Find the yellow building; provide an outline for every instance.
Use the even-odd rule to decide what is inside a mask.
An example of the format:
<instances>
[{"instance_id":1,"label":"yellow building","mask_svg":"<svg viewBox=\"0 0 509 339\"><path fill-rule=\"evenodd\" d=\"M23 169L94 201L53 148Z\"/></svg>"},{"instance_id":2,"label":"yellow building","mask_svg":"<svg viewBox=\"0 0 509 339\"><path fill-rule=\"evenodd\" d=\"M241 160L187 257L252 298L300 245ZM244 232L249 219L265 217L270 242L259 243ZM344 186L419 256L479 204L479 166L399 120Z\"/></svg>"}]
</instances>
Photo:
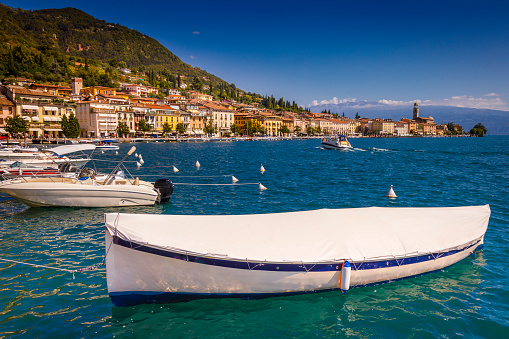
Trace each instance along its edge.
<instances>
[{"instance_id":1,"label":"yellow building","mask_svg":"<svg viewBox=\"0 0 509 339\"><path fill-rule=\"evenodd\" d=\"M257 119L258 123L264 127L265 131L266 134L270 136L279 136L281 135L280 131L279 131L283 123L281 117L279 116L274 115L265 113L259 113L261 114L257 116Z\"/></svg>"},{"instance_id":2,"label":"yellow building","mask_svg":"<svg viewBox=\"0 0 509 339\"><path fill-rule=\"evenodd\" d=\"M249 134L248 130L247 129L249 125L253 126L256 121L256 119L252 114L246 113L237 113L237 111L234 115L234 121L235 125L239 127L241 134L245 135Z\"/></svg>"},{"instance_id":3,"label":"yellow building","mask_svg":"<svg viewBox=\"0 0 509 339\"><path fill-rule=\"evenodd\" d=\"M394 128L395 124L393 120L387 119L374 119L372 122L372 130L374 133L381 134L394 134Z\"/></svg>"},{"instance_id":4,"label":"yellow building","mask_svg":"<svg viewBox=\"0 0 509 339\"><path fill-rule=\"evenodd\" d=\"M99 86L92 86L90 87L86 87L81 89L80 93L81 95L90 96L95 96L99 94L109 95L114 96L116 96L116 89L112 88L105 87Z\"/></svg>"},{"instance_id":5,"label":"yellow building","mask_svg":"<svg viewBox=\"0 0 509 339\"><path fill-rule=\"evenodd\" d=\"M148 115L150 116L149 120L153 119L153 123L151 121L147 121L153 125L156 131L162 131L165 123L168 123L170 126L172 131L175 131L178 123L181 123L181 117L177 110L176 110L170 106L164 105L145 105L148 109Z\"/></svg>"}]
</instances>

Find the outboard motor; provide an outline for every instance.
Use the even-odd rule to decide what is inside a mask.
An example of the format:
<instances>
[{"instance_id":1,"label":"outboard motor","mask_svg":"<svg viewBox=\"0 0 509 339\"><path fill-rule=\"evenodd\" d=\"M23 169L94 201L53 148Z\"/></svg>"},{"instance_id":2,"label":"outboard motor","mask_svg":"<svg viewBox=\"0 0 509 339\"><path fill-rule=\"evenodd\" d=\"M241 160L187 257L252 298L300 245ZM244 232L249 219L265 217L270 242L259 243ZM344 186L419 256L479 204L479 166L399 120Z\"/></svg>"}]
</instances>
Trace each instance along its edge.
<instances>
[{"instance_id":1,"label":"outboard motor","mask_svg":"<svg viewBox=\"0 0 509 339\"><path fill-rule=\"evenodd\" d=\"M159 203L163 203L169 201L172 195L174 188L174 186L170 179L157 179L154 184L154 186L159 192Z\"/></svg>"}]
</instances>

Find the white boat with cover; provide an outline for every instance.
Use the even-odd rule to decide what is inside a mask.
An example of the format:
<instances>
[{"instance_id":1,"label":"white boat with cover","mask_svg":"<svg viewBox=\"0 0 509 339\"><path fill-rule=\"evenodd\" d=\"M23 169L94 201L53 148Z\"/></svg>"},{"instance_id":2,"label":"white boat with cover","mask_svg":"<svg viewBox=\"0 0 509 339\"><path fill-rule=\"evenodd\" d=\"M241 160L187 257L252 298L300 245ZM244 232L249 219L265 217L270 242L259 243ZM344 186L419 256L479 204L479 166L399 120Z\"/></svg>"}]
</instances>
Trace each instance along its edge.
<instances>
[{"instance_id":1,"label":"white boat with cover","mask_svg":"<svg viewBox=\"0 0 509 339\"><path fill-rule=\"evenodd\" d=\"M352 148L352 147L348 139L345 135L338 135L328 138L323 138L322 141L322 146L326 149L345 149Z\"/></svg>"},{"instance_id":2,"label":"white boat with cover","mask_svg":"<svg viewBox=\"0 0 509 339\"><path fill-rule=\"evenodd\" d=\"M490 215L490 207L486 206L427 208L387 208L327 209L299 212L252 215L158 215L109 213L105 215L106 232L105 243L108 293L116 306L216 297L254 298L312 292L336 290L391 281L442 269L463 259L482 246Z\"/></svg>"}]
</instances>

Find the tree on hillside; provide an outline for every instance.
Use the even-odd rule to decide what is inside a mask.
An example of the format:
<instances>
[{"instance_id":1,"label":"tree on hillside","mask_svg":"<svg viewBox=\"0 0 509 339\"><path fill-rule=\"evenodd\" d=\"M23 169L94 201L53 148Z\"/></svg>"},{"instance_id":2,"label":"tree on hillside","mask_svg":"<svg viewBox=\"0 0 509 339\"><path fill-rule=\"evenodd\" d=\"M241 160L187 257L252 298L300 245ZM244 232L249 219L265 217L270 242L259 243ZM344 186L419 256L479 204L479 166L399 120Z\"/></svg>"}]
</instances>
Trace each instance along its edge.
<instances>
[{"instance_id":1,"label":"tree on hillside","mask_svg":"<svg viewBox=\"0 0 509 339\"><path fill-rule=\"evenodd\" d=\"M301 130L301 127L299 126L295 126L294 129L294 133L299 134L300 134Z\"/></svg>"},{"instance_id":2,"label":"tree on hillside","mask_svg":"<svg viewBox=\"0 0 509 339\"><path fill-rule=\"evenodd\" d=\"M472 135L481 136L481 137L487 134L487 130L485 126L480 123L478 123L471 129L469 133Z\"/></svg>"},{"instance_id":3,"label":"tree on hillside","mask_svg":"<svg viewBox=\"0 0 509 339\"><path fill-rule=\"evenodd\" d=\"M193 79L191 86L194 90L199 91L201 91L203 87L203 83L202 83L201 79L196 76Z\"/></svg>"},{"instance_id":4,"label":"tree on hillside","mask_svg":"<svg viewBox=\"0 0 509 339\"><path fill-rule=\"evenodd\" d=\"M357 112L355 116L355 119L360 119L361 118L358 112Z\"/></svg>"}]
</instances>

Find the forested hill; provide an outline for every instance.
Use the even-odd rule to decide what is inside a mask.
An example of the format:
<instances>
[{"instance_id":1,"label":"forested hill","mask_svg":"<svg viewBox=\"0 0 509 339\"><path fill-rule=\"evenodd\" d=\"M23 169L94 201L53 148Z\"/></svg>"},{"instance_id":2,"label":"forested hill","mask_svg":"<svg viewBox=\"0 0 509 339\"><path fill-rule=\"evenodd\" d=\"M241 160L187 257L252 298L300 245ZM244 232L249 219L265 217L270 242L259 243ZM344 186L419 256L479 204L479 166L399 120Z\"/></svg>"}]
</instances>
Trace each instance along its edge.
<instances>
[{"instance_id":1,"label":"forested hill","mask_svg":"<svg viewBox=\"0 0 509 339\"><path fill-rule=\"evenodd\" d=\"M222 80L198 68L194 68L183 62L175 55L156 40L139 32L117 24L109 23L103 20L99 20L77 9L71 8L34 10L32 11L13 8L0 4L0 53L6 56L10 47L22 45L33 50L46 52L50 49L74 57L104 61L115 59L119 62L125 62L127 67L144 67L159 70L164 68L171 73L192 76L196 75L205 77L215 84Z\"/></svg>"}]
</instances>

